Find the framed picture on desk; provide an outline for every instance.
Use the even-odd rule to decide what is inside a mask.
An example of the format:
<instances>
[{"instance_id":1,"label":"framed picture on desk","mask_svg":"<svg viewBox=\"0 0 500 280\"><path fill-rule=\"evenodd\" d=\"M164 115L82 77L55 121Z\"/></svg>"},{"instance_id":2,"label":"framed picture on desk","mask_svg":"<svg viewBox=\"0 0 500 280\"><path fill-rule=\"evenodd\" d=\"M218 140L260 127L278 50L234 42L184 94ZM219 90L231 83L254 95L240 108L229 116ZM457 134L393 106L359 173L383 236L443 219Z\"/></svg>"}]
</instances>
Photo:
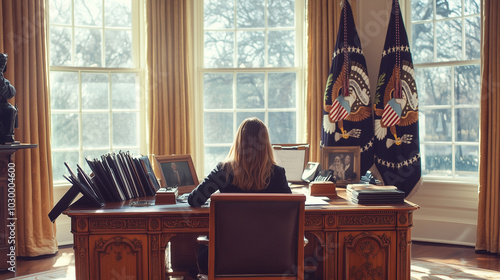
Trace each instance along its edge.
<instances>
[{"instance_id":1,"label":"framed picture on desk","mask_svg":"<svg viewBox=\"0 0 500 280\"><path fill-rule=\"evenodd\" d=\"M178 193L181 194L189 192L196 187L199 183L193 163L190 155L170 155L168 156L155 156L155 158L160 175L160 183L161 187L178 187Z\"/></svg>"},{"instance_id":2,"label":"framed picture on desk","mask_svg":"<svg viewBox=\"0 0 500 280\"><path fill-rule=\"evenodd\" d=\"M360 178L360 146L336 146L332 147L322 147L322 153L321 164L323 169L328 169L333 171L336 179L336 186L345 186L348 184L355 183L359 182Z\"/></svg>"}]
</instances>

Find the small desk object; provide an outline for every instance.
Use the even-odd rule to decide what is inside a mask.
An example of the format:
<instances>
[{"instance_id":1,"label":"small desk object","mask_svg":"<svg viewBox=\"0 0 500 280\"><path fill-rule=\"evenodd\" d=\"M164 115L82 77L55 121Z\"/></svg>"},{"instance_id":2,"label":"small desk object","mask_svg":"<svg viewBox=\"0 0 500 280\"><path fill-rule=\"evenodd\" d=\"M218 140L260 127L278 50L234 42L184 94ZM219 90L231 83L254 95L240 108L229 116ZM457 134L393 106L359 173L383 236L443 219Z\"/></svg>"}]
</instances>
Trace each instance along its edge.
<instances>
[{"instance_id":1,"label":"small desk object","mask_svg":"<svg viewBox=\"0 0 500 280\"><path fill-rule=\"evenodd\" d=\"M113 279L166 279L170 276L188 275L186 268L196 268L195 250L184 250L183 253L193 253L193 259L186 263L166 269L165 254L168 242L183 236L195 236L208 234L209 217L209 208L193 208L184 203L165 205L154 205L143 207L136 207L129 205L134 201L154 201L154 196L116 203L109 203L103 208L96 208L74 205L63 213L71 217L74 242L76 273L76 280ZM317 279L370 279L370 275L378 274L377 279L410 280L410 266L411 228L413 224L413 211L420 207L410 202L391 205L360 205L351 203L346 199L345 190L338 188L336 196L331 196L327 205L305 206L305 234L310 243L305 248L305 265L314 264L316 268L314 275ZM176 257L172 254L172 264Z\"/></svg>"},{"instance_id":2,"label":"small desk object","mask_svg":"<svg viewBox=\"0 0 500 280\"><path fill-rule=\"evenodd\" d=\"M9 224L15 223L15 216L10 215L15 213L15 203L8 203L9 196L15 196L16 187L15 172L16 167L13 162L14 154L17 150L35 148L39 146L35 144L13 143L15 144L4 144L0 145L0 196L1 200L0 205L0 271L7 270L10 268L9 261L11 260L12 254L11 246L15 245L15 240L10 239L12 235L10 231L15 229L17 227L8 227ZM15 249L14 251L14 264L15 262ZM13 206L14 211L10 212Z\"/></svg>"}]
</instances>

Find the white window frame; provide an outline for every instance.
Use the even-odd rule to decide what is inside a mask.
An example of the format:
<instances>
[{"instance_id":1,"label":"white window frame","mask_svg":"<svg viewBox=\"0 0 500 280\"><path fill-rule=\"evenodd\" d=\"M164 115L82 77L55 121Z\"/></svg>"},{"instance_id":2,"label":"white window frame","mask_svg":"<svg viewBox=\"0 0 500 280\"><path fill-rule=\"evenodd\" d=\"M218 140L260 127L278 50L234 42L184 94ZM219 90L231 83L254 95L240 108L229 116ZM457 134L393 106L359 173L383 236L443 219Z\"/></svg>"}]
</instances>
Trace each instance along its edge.
<instances>
[{"instance_id":1,"label":"white window frame","mask_svg":"<svg viewBox=\"0 0 500 280\"><path fill-rule=\"evenodd\" d=\"M452 136L451 141L426 141L420 138L420 150L423 166L425 163L425 144L451 145L452 163L451 175L446 176L428 175L421 175L428 182L453 182L470 184L477 187L479 173L475 176L471 176L457 175L455 170L456 154L456 146L478 146L479 150L479 142L474 142L456 141L456 130L455 109L466 108L479 108L480 104L470 105L454 105L455 101L454 72L456 66L481 65L481 59L476 59L472 60L446 61L441 62L419 63L414 63L414 68L441 67L451 67L450 78L451 83L450 98L451 105L426 105L422 108L436 109L451 109ZM405 0L401 6L404 12L405 26L410 44L412 47L412 33L411 10L411 0ZM446 19L433 19L418 21L423 22L435 23ZM436 49L438 41L434 27L434 50ZM464 15L456 18L462 20L462 27L465 18L474 16ZM465 28L463 28L461 41L465 43ZM436 6L434 0L434 14L436 13ZM438 52L434 51L434 59ZM462 1L462 9L464 9L463 1ZM465 48L462 48L462 52L465 52ZM419 110L423 107L419 105ZM479 18L482 19L482 14Z\"/></svg>"},{"instance_id":2,"label":"white window frame","mask_svg":"<svg viewBox=\"0 0 500 280\"><path fill-rule=\"evenodd\" d=\"M95 110L101 113L105 111L109 114L113 112L139 112L138 126L139 130L139 144L138 148L141 154L147 154L147 113L146 108L147 104L146 97L146 72L145 42L146 38L145 19L144 15L145 11L145 4L144 0L131 0L132 6L132 39L133 45L132 58L136 67L132 68L83 67L77 66L50 66L50 29L51 25L49 21L49 0L45 0L47 24L46 32L47 44L47 58L49 70L49 93L50 91L50 71L65 72L77 72L79 76L79 94L78 109L74 110L65 110L51 109L50 114L55 113L73 113L78 114L79 132L79 145L78 150L72 149L59 148L52 146L52 151L78 151L81 156L83 154L82 137L82 127L81 86L81 73L100 73L109 75L119 73L134 73L138 75L140 84L139 89L139 109L112 109L110 102L110 107L106 110ZM62 178L53 178L55 188L65 188L71 184ZM110 147L109 151L115 151L112 140L113 123L111 121L109 125L110 141ZM72 58L75 58L74 37L75 22L71 22L73 43L72 52ZM83 168L86 164L81 157L79 163ZM74 1L72 7L72 20L74 21ZM105 45L105 35L101 44ZM90 110L85 110L85 113L93 112ZM111 99L111 88L109 96ZM53 26L58 26L58 24L54 24ZM111 87L111 78L109 80ZM66 27L69 25L61 25Z\"/></svg>"},{"instance_id":3,"label":"white window frame","mask_svg":"<svg viewBox=\"0 0 500 280\"><path fill-rule=\"evenodd\" d=\"M204 12L203 1L194 1L193 24L194 59L195 85L194 91L195 97L195 129L196 133L195 148L195 152L196 156L194 160L197 171L200 177L206 175L204 171L204 131L203 124L205 110L203 104L203 75L205 71L212 73L272 73L280 70L284 70L297 73L297 79L296 102L297 106L296 113L296 136L297 142L302 143L306 140L306 122L305 118L306 108L306 83L307 47L306 0L295 0L295 21L296 25L295 40L296 54L295 58L296 62L296 67L277 68L266 67L258 68L204 68ZM267 122L267 113L275 111L285 111L280 109L276 110L270 109L265 105L266 119ZM233 130L235 134L239 124L233 123ZM239 110L231 109L230 111L234 114ZM231 144L233 139L227 139Z\"/></svg>"}]
</instances>

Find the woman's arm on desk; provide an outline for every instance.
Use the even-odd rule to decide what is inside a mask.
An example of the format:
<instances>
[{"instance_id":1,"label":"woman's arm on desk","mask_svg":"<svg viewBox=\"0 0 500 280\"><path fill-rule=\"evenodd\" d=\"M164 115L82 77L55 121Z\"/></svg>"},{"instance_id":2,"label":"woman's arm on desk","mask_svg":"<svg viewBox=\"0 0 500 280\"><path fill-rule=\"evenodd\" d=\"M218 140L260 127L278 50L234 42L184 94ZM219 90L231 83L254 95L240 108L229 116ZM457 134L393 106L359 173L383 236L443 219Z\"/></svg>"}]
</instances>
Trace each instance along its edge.
<instances>
[{"instance_id":1,"label":"woman's arm on desk","mask_svg":"<svg viewBox=\"0 0 500 280\"><path fill-rule=\"evenodd\" d=\"M197 207L201 207L209 198L213 193L220 189L225 187L230 184L226 173L222 169L222 163L219 163L201 183L189 194L188 198L188 202L190 206Z\"/></svg>"}]
</instances>

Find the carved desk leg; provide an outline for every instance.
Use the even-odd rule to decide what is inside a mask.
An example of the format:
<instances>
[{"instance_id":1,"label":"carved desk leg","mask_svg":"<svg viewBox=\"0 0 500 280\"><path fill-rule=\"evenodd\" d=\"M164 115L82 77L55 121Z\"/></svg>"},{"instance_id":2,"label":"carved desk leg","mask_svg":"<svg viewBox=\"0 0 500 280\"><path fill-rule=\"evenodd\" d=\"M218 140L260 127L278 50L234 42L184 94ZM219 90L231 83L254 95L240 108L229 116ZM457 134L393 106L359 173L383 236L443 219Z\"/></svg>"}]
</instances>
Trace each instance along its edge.
<instances>
[{"instance_id":1,"label":"carved desk leg","mask_svg":"<svg viewBox=\"0 0 500 280\"><path fill-rule=\"evenodd\" d=\"M402 279L407 280L411 279L411 233L410 229L413 225L412 224L412 212L402 212L398 214L398 231L397 235L398 253L398 272L397 270L398 279Z\"/></svg>"},{"instance_id":2,"label":"carved desk leg","mask_svg":"<svg viewBox=\"0 0 500 280\"><path fill-rule=\"evenodd\" d=\"M78 218L72 217L72 231L74 235L74 247L76 275L76 280L90 280L90 274L89 267L90 269L89 256L89 244L88 223L87 219L82 218Z\"/></svg>"}]
</instances>

